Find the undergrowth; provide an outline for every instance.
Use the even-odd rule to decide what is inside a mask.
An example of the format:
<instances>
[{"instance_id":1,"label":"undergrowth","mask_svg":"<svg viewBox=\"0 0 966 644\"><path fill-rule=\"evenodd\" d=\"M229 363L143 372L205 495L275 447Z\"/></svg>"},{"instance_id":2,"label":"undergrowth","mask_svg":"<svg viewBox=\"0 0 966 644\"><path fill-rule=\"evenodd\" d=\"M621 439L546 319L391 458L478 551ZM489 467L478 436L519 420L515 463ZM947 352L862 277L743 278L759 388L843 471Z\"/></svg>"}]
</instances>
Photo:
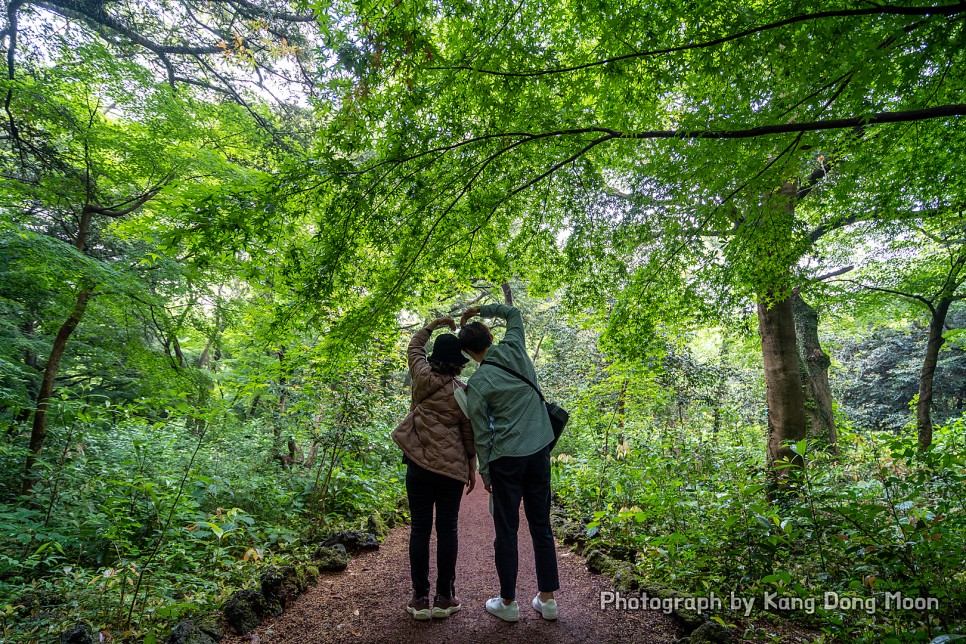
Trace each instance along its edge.
<instances>
[{"instance_id":1,"label":"undergrowth","mask_svg":"<svg viewBox=\"0 0 966 644\"><path fill-rule=\"evenodd\" d=\"M314 467L286 466L273 457L272 433L257 419L242 422L227 414L198 418L173 416L151 422L123 410L73 405L46 453L44 476L29 497L19 496L20 466L25 456L10 443L0 442L0 500L0 571L0 640L21 642L50 641L81 620L115 641L159 641L181 619L217 608L234 590L255 584L264 567L309 559L319 536L327 531L363 527L372 510L391 511L401 491L397 450L388 438L388 427L360 427L331 437L337 457L322 449Z\"/></svg>"},{"instance_id":2,"label":"undergrowth","mask_svg":"<svg viewBox=\"0 0 966 644\"><path fill-rule=\"evenodd\" d=\"M921 454L912 432L898 435L841 428L838 457L804 441L793 447L806 457L807 467L797 475L794 491L771 503L768 499L761 430L751 429L713 435L688 427L659 432L628 425L616 443L607 446L599 437L571 428L554 456L554 487L569 513L581 519L594 547L631 554L635 567L648 582L664 584L699 597L719 596L725 608L715 616L747 637L756 638L743 609L730 611L730 596L755 600L750 616L771 612L797 620L819 631L825 641L872 642L928 641L946 634L962 633L966 622L966 421L960 420L936 431L934 447Z\"/></svg>"}]
</instances>

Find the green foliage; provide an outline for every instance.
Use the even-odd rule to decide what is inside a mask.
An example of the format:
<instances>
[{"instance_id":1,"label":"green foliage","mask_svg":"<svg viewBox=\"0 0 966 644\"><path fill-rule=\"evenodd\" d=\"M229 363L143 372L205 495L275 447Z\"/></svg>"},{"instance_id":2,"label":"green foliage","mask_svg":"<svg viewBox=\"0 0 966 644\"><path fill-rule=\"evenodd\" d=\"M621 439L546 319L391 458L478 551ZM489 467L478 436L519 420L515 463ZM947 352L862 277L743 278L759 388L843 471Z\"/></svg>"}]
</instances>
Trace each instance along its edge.
<instances>
[{"instance_id":1,"label":"green foliage","mask_svg":"<svg viewBox=\"0 0 966 644\"><path fill-rule=\"evenodd\" d=\"M958 117L869 125L870 116L963 102L963 9L708 1L699 3L548 2L262 3L215 10L175 2L78 6L65 29L46 20L60 10L15 3L8 17L44 15L5 27L4 118L0 120L0 598L3 639L44 639L79 615L123 638L158 639L164 628L252 582L259 562L295 561L331 528L360 524L372 509L391 510L400 492L398 452L387 436L408 407L404 352L409 333L426 319L504 297L497 285L508 283L525 317L541 385L574 414L553 466L557 492L598 545L631 548L646 578L694 591L780 592L800 598L828 590L867 599L893 590L942 597L940 613L897 612L874 617L838 609L797 616L840 640L865 641L927 637L962 626L964 560L961 308L953 307L937 377L936 418L947 424L932 450L919 454L901 433L918 377L920 303L961 298L965 132ZM752 309L790 295L797 288L833 317L834 383L843 454L839 461L800 442L793 447L809 462L793 486L800 496L769 502L761 452L767 411ZM23 466L45 363L80 291L93 294L61 360L35 489L22 497ZM199 17L219 43L186 57ZM312 85L285 106L272 93L293 85L290 72ZM730 138L752 128L801 127L801 132ZM825 120L860 118L860 127L825 129ZM823 278L848 266L857 270L832 287Z\"/></svg>"},{"instance_id":2,"label":"green foliage","mask_svg":"<svg viewBox=\"0 0 966 644\"><path fill-rule=\"evenodd\" d=\"M317 520L315 471L301 466L286 468L273 457L273 441L259 420L240 421L228 410L208 415L202 435L191 414L147 423L140 407L121 408L64 401L54 417L70 424L56 424L43 489L35 494L33 504L0 504L0 529L7 537L0 548L0 602L19 607L7 623L21 637L40 637L68 626L82 614L99 628L119 632L125 628L137 580L144 575L132 622L138 634L161 633L185 616L218 606L233 590L255 581L263 563L299 561L315 547L310 535ZM392 512L400 485L375 484L374 474L398 469L398 455L386 432L365 428L370 442L361 459L350 456L337 460L338 472L329 483L332 500L325 529L363 521L374 508ZM23 453L4 442L0 460L18 463ZM43 596L42 606L30 598ZM15 477L9 487L19 486Z\"/></svg>"},{"instance_id":3,"label":"green foliage","mask_svg":"<svg viewBox=\"0 0 966 644\"><path fill-rule=\"evenodd\" d=\"M757 432L743 432L741 442L695 427L657 432L636 424L625 429L627 448L606 452L581 446L554 458L555 489L569 512L586 520L585 531L598 548L630 548L637 569L649 583L662 583L700 595L757 597L756 609L763 609L763 593L818 602L813 608L779 612L809 623L835 639L876 643L886 637L924 639L957 629L966 600L961 543L966 535L966 517L962 496L966 450L963 440L964 419L940 429L936 448L920 455L914 436L890 437L872 432L844 433L841 461L807 449L805 441L793 447L809 459L803 474L804 497L771 504L762 496L767 483ZM887 609L886 593L938 598L939 610L926 611ZM878 603L874 615L824 602L826 592Z\"/></svg>"},{"instance_id":4,"label":"green foliage","mask_svg":"<svg viewBox=\"0 0 966 644\"><path fill-rule=\"evenodd\" d=\"M871 334L856 336L829 328L830 351L836 360L833 370L840 410L859 426L898 432L910 422L909 407L917 394L926 338L913 321L907 326L896 328L885 326L875 328ZM966 391L966 357L961 347L950 341L939 355L932 412L936 423L942 425L951 422L962 414ZM950 326L959 327L963 324L963 311L953 310L950 315ZM894 317L890 324L896 325Z\"/></svg>"}]
</instances>

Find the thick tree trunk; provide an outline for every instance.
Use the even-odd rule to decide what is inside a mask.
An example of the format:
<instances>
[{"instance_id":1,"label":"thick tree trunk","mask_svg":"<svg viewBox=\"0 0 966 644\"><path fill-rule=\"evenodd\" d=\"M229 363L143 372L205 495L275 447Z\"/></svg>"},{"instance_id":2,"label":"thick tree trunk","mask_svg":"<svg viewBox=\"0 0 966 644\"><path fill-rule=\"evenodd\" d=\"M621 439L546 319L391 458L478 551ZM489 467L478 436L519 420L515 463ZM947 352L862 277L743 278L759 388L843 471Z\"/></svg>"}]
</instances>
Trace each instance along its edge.
<instances>
[{"instance_id":1,"label":"thick tree trunk","mask_svg":"<svg viewBox=\"0 0 966 644\"><path fill-rule=\"evenodd\" d=\"M804 403L796 344L795 323L791 299L787 297L776 302L769 308L763 302L757 305L759 328L762 344L768 414L767 460L769 468L784 458L801 465L802 459L784 444L789 441L797 442L806 437ZM788 471L783 469L775 472L775 482L780 484Z\"/></svg>"},{"instance_id":2,"label":"thick tree trunk","mask_svg":"<svg viewBox=\"0 0 966 644\"><path fill-rule=\"evenodd\" d=\"M77 296L73 310L60 328L52 346L36 401L35 410L29 445L29 452L26 462L22 491L26 495L34 484L33 469L41 455L46 437L47 412L62 358L68 341L84 314L92 293L90 289L82 289Z\"/></svg>"},{"instance_id":3,"label":"thick tree trunk","mask_svg":"<svg viewBox=\"0 0 966 644\"><path fill-rule=\"evenodd\" d=\"M945 341L943 334L945 321L952 299L941 299L934 308L930 321L928 341L921 371L917 415L918 442L921 450L928 448L932 443L932 431L931 408L934 392L934 378L940 350Z\"/></svg>"},{"instance_id":4,"label":"thick tree trunk","mask_svg":"<svg viewBox=\"0 0 966 644\"><path fill-rule=\"evenodd\" d=\"M800 467L803 463L803 458L788 447L787 443L800 441L806 437L805 415L792 298L790 293L778 299L779 284L788 283L789 273L779 273L772 276L773 285L763 290L757 304L757 311L762 347L768 414L768 434L766 450L767 463L771 472L773 493L788 484L789 467L775 468L780 461L787 460ZM788 228L769 232L777 235L775 243L790 242L797 190L794 184L786 183L775 193L765 197L759 225ZM761 251L765 254L759 258L763 266L773 265L780 256L769 244L763 244ZM779 261L791 261L786 256Z\"/></svg>"},{"instance_id":5,"label":"thick tree trunk","mask_svg":"<svg viewBox=\"0 0 966 644\"><path fill-rule=\"evenodd\" d=\"M834 453L838 454L837 439L828 371L831 361L828 355L822 349L818 334L818 316L815 310L801 298L800 293L793 296L793 306L803 389L808 436L816 440Z\"/></svg>"}]
</instances>

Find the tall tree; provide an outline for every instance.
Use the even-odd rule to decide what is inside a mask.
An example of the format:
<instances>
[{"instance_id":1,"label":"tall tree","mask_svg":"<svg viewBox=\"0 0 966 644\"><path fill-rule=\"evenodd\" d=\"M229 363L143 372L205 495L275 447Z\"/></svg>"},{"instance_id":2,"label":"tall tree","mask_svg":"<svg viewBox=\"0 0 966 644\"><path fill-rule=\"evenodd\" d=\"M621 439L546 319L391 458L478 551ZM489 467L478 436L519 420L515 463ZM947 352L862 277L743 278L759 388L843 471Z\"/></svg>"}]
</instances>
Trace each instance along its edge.
<instances>
[{"instance_id":1,"label":"tall tree","mask_svg":"<svg viewBox=\"0 0 966 644\"><path fill-rule=\"evenodd\" d=\"M640 286L662 289L677 264L717 266L719 291L758 301L769 382L774 445L802 437L805 419L790 297L810 269L800 264L826 232L881 216L873 211L857 217L841 210L821 210L824 199L797 200L824 187L832 168L842 184L875 189L863 180L875 164L899 163L887 151L900 143L912 150L912 132L897 124L919 122L919 134L961 129L963 67L963 4L865 7L708 2L692 5L651 5L642 11L606 1L590 10L581 3L536 2L509 6L491 1L474 7L419 4L400 10L375 3L359 5L356 29L348 30L339 51L352 52L344 73L354 81L318 154L335 182L319 190L319 201L327 204L321 229L356 231L327 261L346 262L362 247L394 230L403 240L382 264L393 277L382 280L363 307L397 304L426 285L431 267L452 266L458 276L477 274L500 280L511 266L528 265L539 274L563 281L562 263L596 263L597 279L612 294L624 290L630 318L648 315ZM572 251L561 257L557 242L565 234ZM628 261L623 270L608 262L622 251ZM783 192L788 202L774 205Z\"/></svg>"},{"instance_id":2,"label":"tall tree","mask_svg":"<svg viewBox=\"0 0 966 644\"><path fill-rule=\"evenodd\" d=\"M933 425L931 413L934 396L934 382L940 351L946 341L944 336L947 317L953 304L966 298L966 221L963 211L946 216L931 217L916 233L891 240L879 253L885 257L876 261L871 261L864 267L867 277L849 281L873 292L905 299L913 306L924 308L928 315L927 338L920 372L918 398L916 405L916 424L920 449L927 449L932 443Z\"/></svg>"},{"instance_id":3,"label":"tall tree","mask_svg":"<svg viewBox=\"0 0 966 644\"><path fill-rule=\"evenodd\" d=\"M155 82L140 67L115 58L107 48L92 42L73 51L65 50L52 67L43 62L22 66L20 76L4 85L12 90L7 108L11 120L1 122L7 134L3 146L5 218L19 229L48 237L63 257L73 257L75 272L55 288L69 295L70 302L56 327L33 404L33 417L23 490L29 492L34 480L33 470L46 442L49 405L67 346L95 298L106 292L123 292L137 282L136 269L139 263L127 257L126 243L114 233L121 222L149 207L157 211L159 197L218 171L225 161L215 149L204 149L208 135L218 136L217 129L206 131L195 124L198 117L212 125L217 122L217 111L173 93L170 87Z\"/></svg>"}]
</instances>

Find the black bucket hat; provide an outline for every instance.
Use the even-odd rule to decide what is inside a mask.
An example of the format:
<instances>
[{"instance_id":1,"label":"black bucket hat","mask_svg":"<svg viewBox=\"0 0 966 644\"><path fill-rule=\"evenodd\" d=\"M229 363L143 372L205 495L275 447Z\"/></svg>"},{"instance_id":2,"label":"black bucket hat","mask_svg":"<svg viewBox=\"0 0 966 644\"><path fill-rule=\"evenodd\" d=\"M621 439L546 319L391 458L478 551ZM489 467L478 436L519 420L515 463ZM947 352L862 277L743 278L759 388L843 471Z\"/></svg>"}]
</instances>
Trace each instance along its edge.
<instances>
[{"instance_id":1,"label":"black bucket hat","mask_svg":"<svg viewBox=\"0 0 966 644\"><path fill-rule=\"evenodd\" d=\"M436 338L432 354L429 359L434 362L464 365L469 361L461 352L458 337L452 334L443 334Z\"/></svg>"}]
</instances>

